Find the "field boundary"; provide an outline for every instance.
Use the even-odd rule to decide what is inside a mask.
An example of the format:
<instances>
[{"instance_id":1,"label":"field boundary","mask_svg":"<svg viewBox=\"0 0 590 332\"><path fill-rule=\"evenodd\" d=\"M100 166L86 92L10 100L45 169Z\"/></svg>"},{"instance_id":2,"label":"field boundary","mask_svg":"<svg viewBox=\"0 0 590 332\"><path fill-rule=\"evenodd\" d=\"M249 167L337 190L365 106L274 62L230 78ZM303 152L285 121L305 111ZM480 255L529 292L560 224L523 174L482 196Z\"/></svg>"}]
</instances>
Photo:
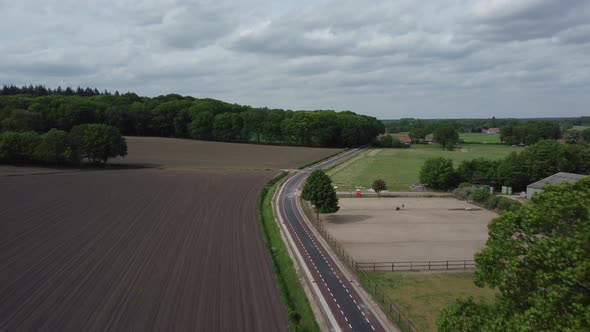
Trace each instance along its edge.
<instances>
[{"instance_id":1,"label":"field boundary","mask_svg":"<svg viewBox=\"0 0 590 332\"><path fill-rule=\"evenodd\" d=\"M286 245L276 220L275 212L272 207L274 200L275 193L278 187L288 176L288 172L281 172L280 174L267 183L261 191L258 201L258 208L259 220L263 235L264 240L272 265L281 300L286 311L290 330L295 331L319 331L320 328L314 314L303 286L300 281L294 264L289 253L289 249Z\"/></svg>"},{"instance_id":2,"label":"field boundary","mask_svg":"<svg viewBox=\"0 0 590 332\"><path fill-rule=\"evenodd\" d=\"M407 332L419 332L412 322L395 304L377 284L375 283L366 272L358 270L356 274L359 278L361 284L365 288L367 292L371 294L375 301L379 304L383 311L387 313L391 320L396 323L399 328Z\"/></svg>"},{"instance_id":3,"label":"field boundary","mask_svg":"<svg viewBox=\"0 0 590 332\"><path fill-rule=\"evenodd\" d=\"M302 166L298 167L299 170L303 170L304 169L320 163L324 161L328 160L339 155L348 151L349 149L347 148L319 160L312 162Z\"/></svg>"},{"instance_id":4,"label":"field boundary","mask_svg":"<svg viewBox=\"0 0 590 332\"><path fill-rule=\"evenodd\" d=\"M472 270L476 268L476 264L474 260L439 260L437 261L409 261L387 262L356 262L355 267L356 271L385 272L409 272L432 271L447 271L468 270Z\"/></svg>"}]
</instances>

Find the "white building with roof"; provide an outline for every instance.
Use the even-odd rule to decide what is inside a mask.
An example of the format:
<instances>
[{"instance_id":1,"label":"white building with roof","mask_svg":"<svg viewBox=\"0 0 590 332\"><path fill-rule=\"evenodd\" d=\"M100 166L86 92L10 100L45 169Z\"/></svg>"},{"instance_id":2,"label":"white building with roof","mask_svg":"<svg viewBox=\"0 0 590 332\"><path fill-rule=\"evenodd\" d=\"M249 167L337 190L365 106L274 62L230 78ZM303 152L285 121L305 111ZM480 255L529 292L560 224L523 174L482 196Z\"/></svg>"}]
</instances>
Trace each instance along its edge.
<instances>
[{"instance_id":1,"label":"white building with roof","mask_svg":"<svg viewBox=\"0 0 590 332\"><path fill-rule=\"evenodd\" d=\"M573 173L560 172L543 179L531 184L527 186L527 198L530 199L533 195L533 194L538 192L542 192L545 185L550 184L555 185L560 184L564 182L575 183L582 178L586 176L586 175L575 174Z\"/></svg>"}]
</instances>

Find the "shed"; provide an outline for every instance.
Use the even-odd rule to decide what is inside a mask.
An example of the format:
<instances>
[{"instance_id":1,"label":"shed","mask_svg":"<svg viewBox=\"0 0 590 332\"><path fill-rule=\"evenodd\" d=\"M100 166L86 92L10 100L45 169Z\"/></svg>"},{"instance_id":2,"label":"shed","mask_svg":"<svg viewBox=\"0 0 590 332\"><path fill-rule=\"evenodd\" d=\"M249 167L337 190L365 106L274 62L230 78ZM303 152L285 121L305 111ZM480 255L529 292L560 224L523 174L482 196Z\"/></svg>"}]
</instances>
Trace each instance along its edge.
<instances>
[{"instance_id":1,"label":"shed","mask_svg":"<svg viewBox=\"0 0 590 332\"><path fill-rule=\"evenodd\" d=\"M538 192L542 192L545 185L550 184L555 185L560 184L564 182L575 183L582 178L586 176L586 175L575 174L573 173L560 172L543 179L531 184L527 186L527 198L530 199L533 195L533 194Z\"/></svg>"},{"instance_id":2,"label":"shed","mask_svg":"<svg viewBox=\"0 0 590 332\"><path fill-rule=\"evenodd\" d=\"M412 139L411 141L410 137L402 136L398 136L400 137L395 137L399 140L407 145L410 145L412 143Z\"/></svg>"}]
</instances>

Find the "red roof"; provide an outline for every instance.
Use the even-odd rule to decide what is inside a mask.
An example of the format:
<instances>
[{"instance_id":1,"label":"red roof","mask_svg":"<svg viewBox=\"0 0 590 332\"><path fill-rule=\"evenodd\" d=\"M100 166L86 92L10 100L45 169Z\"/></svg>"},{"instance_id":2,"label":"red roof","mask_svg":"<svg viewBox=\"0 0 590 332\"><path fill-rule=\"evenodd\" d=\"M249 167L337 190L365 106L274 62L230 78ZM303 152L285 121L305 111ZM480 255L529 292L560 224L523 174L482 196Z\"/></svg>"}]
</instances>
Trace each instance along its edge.
<instances>
[{"instance_id":1,"label":"red roof","mask_svg":"<svg viewBox=\"0 0 590 332\"><path fill-rule=\"evenodd\" d=\"M409 137L401 136L399 137L397 137L397 139L405 143L410 143L412 142L410 138Z\"/></svg>"}]
</instances>

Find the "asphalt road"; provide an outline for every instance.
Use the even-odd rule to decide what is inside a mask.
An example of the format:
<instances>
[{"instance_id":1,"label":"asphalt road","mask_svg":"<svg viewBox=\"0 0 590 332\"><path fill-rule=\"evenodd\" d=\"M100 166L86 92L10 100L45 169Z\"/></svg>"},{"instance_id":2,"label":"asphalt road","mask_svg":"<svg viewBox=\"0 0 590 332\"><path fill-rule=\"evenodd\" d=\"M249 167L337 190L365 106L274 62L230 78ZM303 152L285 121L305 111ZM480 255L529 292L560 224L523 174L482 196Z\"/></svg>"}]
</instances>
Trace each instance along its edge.
<instances>
[{"instance_id":1,"label":"asphalt road","mask_svg":"<svg viewBox=\"0 0 590 332\"><path fill-rule=\"evenodd\" d=\"M331 311L341 329L345 331L386 331L373 315L349 281L322 246L304 221L297 206L297 191L310 173L316 169L328 167L359 152L359 150L355 149L315 166L308 168L287 180L279 197L279 211L286 223L293 239L296 243L297 248L304 260Z\"/></svg>"}]
</instances>

